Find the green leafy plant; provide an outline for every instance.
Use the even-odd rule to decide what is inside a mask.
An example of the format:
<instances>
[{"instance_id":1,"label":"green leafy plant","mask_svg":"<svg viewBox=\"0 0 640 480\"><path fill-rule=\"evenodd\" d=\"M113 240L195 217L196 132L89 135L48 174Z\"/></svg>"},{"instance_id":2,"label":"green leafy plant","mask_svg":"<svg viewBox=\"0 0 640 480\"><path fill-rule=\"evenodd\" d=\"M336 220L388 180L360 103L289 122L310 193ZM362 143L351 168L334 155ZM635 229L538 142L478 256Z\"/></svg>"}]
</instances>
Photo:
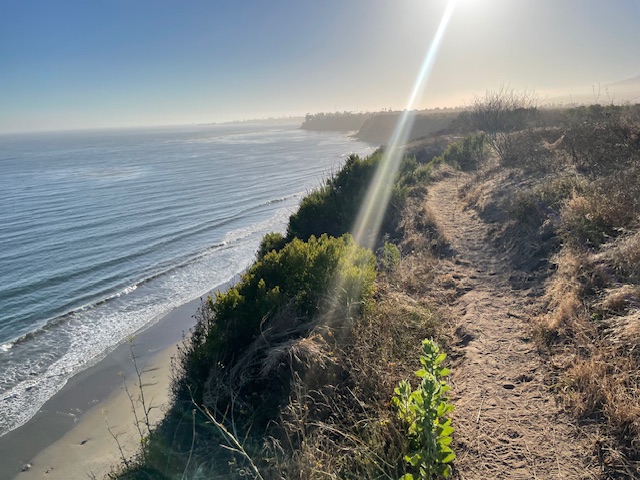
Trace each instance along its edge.
<instances>
[{"instance_id":1,"label":"green leafy plant","mask_svg":"<svg viewBox=\"0 0 640 480\"><path fill-rule=\"evenodd\" d=\"M318 237L325 233L336 238L351 231L369 187L383 156L383 151L379 150L365 159L355 155L349 156L341 169L327 180L324 185L313 191L303 199L297 212L291 215L285 240L290 241L295 237L305 241L312 236ZM400 182L401 177L411 172L416 163L406 159L401 166L397 176L383 179L391 189L391 197L386 209L381 232L393 235L397 230L401 212L406 202L408 187Z\"/></svg>"},{"instance_id":2,"label":"green leafy plant","mask_svg":"<svg viewBox=\"0 0 640 480\"><path fill-rule=\"evenodd\" d=\"M441 155L434 157L429 164L433 166L443 163L447 164L465 171L473 170L477 169L479 164L484 157L485 151L486 136L482 133L468 135L462 139L450 143Z\"/></svg>"},{"instance_id":3,"label":"green leafy plant","mask_svg":"<svg viewBox=\"0 0 640 480\"><path fill-rule=\"evenodd\" d=\"M407 472L400 480L411 480L419 478L423 480L432 479L435 474L447 478L451 472L450 464L456 457L450 446L453 428L447 414L455 408L448 401L446 394L450 388L443 379L450 374L449 369L440 366L447 356L441 352L435 342L425 339L422 343L423 354L419 357L423 368L414 373L422 380L420 384L414 391L408 381L402 381L394 391L392 404L397 407L399 419L408 427L409 451L403 459L419 472L419 477Z\"/></svg>"},{"instance_id":4,"label":"green leafy plant","mask_svg":"<svg viewBox=\"0 0 640 480\"><path fill-rule=\"evenodd\" d=\"M273 250L279 251L285 246L286 240L281 233L276 232L272 232L266 234L263 238L257 253L257 261L262 260L266 254Z\"/></svg>"},{"instance_id":5,"label":"green leafy plant","mask_svg":"<svg viewBox=\"0 0 640 480\"><path fill-rule=\"evenodd\" d=\"M385 242L383 246L378 250L378 263L381 269L389 271L398 265L400 261L401 256L400 251L397 246L389 242Z\"/></svg>"},{"instance_id":6,"label":"green leafy plant","mask_svg":"<svg viewBox=\"0 0 640 480\"><path fill-rule=\"evenodd\" d=\"M335 239L324 234L317 238L312 235L306 242L295 238L280 249L268 251L243 274L240 282L225 292L217 294L203 305L203 317L196 326L189 340L182 365L183 375L176 389L177 396L186 400L190 406L192 396L198 405L203 402L203 392L213 369L226 372L230 370L239 356L259 337L264 337L264 329L267 321L286 311L290 313L280 326L281 332L296 331L304 324L309 323L319 313L331 310L342 318L348 318L365 308L375 291L376 259L371 251L358 246L349 233Z\"/></svg>"}]
</instances>

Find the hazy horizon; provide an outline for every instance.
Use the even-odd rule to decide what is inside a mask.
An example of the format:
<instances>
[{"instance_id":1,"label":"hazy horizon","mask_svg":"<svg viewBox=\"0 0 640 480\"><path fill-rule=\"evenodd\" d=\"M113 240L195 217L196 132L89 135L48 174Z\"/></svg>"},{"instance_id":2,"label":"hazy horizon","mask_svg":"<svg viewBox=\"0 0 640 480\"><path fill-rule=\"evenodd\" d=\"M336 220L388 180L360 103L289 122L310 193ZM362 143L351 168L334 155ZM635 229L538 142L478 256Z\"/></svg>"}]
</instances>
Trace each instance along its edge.
<instances>
[{"instance_id":1,"label":"hazy horizon","mask_svg":"<svg viewBox=\"0 0 640 480\"><path fill-rule=\"evenodd\" d=\"M0 132L41 131L197 124L295 116L318 112L403 110L448 2L362 0L315 2L159 2L118 0L104 4L64 1L52 3L39 0L24 2L4 0L0 28ZM635 49L640 43L640 3L630 0L608 2L569 0L561 2L546 0L458 0L444 35L426 87L415 106L420 109L466 105L475 97L505 84L517 89L533 89L548 102L568 96L578 102L596 98L596 88L601 88L600 102L625 99L607 86L640 75Z\"/></svg>"}]
</instances>

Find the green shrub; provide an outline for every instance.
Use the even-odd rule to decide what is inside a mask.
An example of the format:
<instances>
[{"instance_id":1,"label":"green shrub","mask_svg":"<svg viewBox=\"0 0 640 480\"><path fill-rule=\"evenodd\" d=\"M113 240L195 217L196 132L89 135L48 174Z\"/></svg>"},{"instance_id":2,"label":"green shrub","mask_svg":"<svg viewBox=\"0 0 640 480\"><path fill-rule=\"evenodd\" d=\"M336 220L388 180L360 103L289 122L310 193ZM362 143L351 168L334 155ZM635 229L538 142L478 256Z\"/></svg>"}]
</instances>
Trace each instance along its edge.
<instances>
[{"instance_id":1,"label":"green shrub","mask_svg":"<svg viewBox=\"0 0 640 480\"><path fill-rule=\"evenodd\" d=\"M265 235L262 240L257 254L257 260L261 260L266 254L273 250L277 251L284 247L286 240L282 234L276 232L272 232Z\"/></svg>"},{"instance_id":2,"label":"green shrub","mask_svg":"<svg viewBox=\"0 0 640 480\"><path fill-rule=\"evenodd\" d=\"M342 169L326 181L325 185L306 196L302 201L298 211L290 217L287 233L287 240L295 238L305 240L313 235L317 236L325 234L336 237L351 231L376 171L383 157L383 151L379 150L366 158L361 158L357 155L350 155ZM396 231L401 212L405 204L408 191L407 185L396 180L400 178L407 178L416 165L414 159L405 159L399 170L398 177L386 179L393 187L391 199L387 206L381 234L388 233L393 235Z\"/></svg>"},{"instance_id":3,"label":"green shrub","mask_svg":"<svg viewBox=\"0 0 640 480\"><path fill-rule=\"evenodd\" d=\"M392 243L385 242L383 246L378 251L378 263L381 268L385 270L390 270L399 264L400 260L400 251L397 246Z\"/></svg>"},{"instance_id":4,"label":"green shrub","mask_svg":"<svg viewBox=\"0 0 640 480\"><path fill-rule=\"evenodd\" d=\"M435 474L447 478L451 474L450 463L456 458L450 446L453 429L448 415L454 408L447 400L446 393L450 390L443 379L450 374L449 370L441 366L447 355L440 353L439 348L435 342L425 339L422 343L423 354L419 357L423 368L414 373L422 379L420 384L413 392L410 383L403 380L397 388L391 402L397 407L400 420L407 426L410 452L404 459L413 467L418 469L420 480L431 480ZM414 480L413 474L407 473L400 480Z\"/></svg>"},{"instance_id":5,"label":"green shrub","mask_svg":"<svg viewBox=\"0 0 640 480\"><path fill-rule=\"evenodd\" d=\"M480 161L484 158L485 142L485 135L480 133L468 135L460 140L450 143L442 154L431 161L431 165L436 165L445 163L462 170L472 170L477 169Z\"/></svg>"},{"instance_id":6,"label":"green shrub","mask_svg":"<svg viewBox=\"0 0 640 480\"><path fill-rule=\"evenodd\" d=\"M513 197L508 199L507 210L511 218L515 218L518 222L536 227L542 225L544 221L551 217L557 216L564 206L567 201L575 194L583 190L584 186L576 177L567 176L554 178L534 187L517 191Z\"/></svg>"},{"instance_id":7,"label":"green shrub","mask_svg":"<svg viewBox=\"0 0 640 480\"><path fill-rule=\"evenodd\" d=\"M282 326L284 330L295 330L296 324L308 321L331 306L337 314L351 314L373 295L375 275L375 258L372 252L357 246L349 234L336 239L323 234L319 239L312 235L307 242L295 238L278 251L272 250L254 264L243 276L239 283L224 293L217 293L214 301L211 297L204 307L204 317L197 325L191 339L189 349L183 363L184 377L183 386L189 388L192 394L197 391L196 400L201 402L201 392L210 375L211 368L226 369L262 332L261 328L265 319L272 317L285 309L291 309L290 325Z\"/></svg>"}]
</instances>

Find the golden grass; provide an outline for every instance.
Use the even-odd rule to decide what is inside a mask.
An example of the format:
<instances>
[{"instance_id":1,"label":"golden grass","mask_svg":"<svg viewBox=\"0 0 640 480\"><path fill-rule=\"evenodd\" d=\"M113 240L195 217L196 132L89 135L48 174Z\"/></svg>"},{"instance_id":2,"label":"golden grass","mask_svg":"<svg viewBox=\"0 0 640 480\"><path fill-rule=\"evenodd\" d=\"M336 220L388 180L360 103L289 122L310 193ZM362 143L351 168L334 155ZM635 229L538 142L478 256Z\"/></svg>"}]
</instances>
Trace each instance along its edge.
<instances>
[{"instance_id":1,"label":"golden grass","mask_svg":"<svg viewBox=\"0 0 640 480\"><path fill-rule=\"evenodd\" d=\"M594 325L590 322L588 310L582 298L585 285L581 281L581 277L585 277L584 270L586 257L571 251L565 251L556 257L557 272L547 285L546 294L547 307L545 313L538 318L538 332L547 344L557 343L561 344L569 342L579 338L582 343L590 343L594 337L595 333Z\"/></svg>"},{"instance_id":2,"label":"golden grass","mask_svg":"<svg viewBox=\"0 0 640 480\"><path fill-rule=\"evenodd\" d=\"M519 132L517 154L509 159L513 168L499 170L489 164L476 177L476 181L465 188L465 200L494 224L495 235L503 244L516 245L518 253L533 243L542 249L544 238L556 235L555 254L549 262L544 285L544 305L533 326L540 347L548 356L552 370L549 380L567 410L573 413L592 440L605 478L640 478L640 145L639 140L640 118L636 107L632 118L612 107L608 113L601 106L574 111L576 119L567 117L557 128ZM507 228L509 222L515 222L518 228Z\"/></svg>"},{"instance_id":3,"label":"golden grass","mask_svg":"<svg viewBox=\"0 0 640 480\"><path fill-rule=\"evenodd\" d=\"M580 419L588 435L592 438L601 463L611 475L620 475L624 478L638 469L640 454L640 311L637 307L640 293L640 287L635 284L621 284L614 281L612 259L620 257L578 251L567 247L557 256L557 271L547 285L547 310L538 320L539 339L552 356L552 362L558 369L555 388L567 409Z\"/></svg>"},{"instance_id":4,"label":"golden grass","mask_svg":"<svg viewBox=\"0 0 640 480\"><path fill-rule=\"evenodd\" d=\"M606 261L610 262L616 271L617 275L628 280L636 283L640 283L640 230L638 232L628 235L622 237L608 245L603 249L602 256Z\"/></svg>"}]
</instances>

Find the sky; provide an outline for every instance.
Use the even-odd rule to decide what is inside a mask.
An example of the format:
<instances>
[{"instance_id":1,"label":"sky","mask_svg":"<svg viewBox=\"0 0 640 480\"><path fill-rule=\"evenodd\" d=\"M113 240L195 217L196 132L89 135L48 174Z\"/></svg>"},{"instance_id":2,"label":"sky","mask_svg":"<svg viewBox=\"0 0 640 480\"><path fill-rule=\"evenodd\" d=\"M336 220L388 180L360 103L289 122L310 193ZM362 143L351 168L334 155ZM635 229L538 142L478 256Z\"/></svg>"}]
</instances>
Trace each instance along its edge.
<instances>
[{"instance_id":1,"label":"sky","mask_svg":"<svg viewBox=\"0 0 640 480\"><path fill-rule=\"evenodd\" d=\"M0 132L207 123L335 111L372 111L405 108L414 83L447 5L447 0L89 0L0 0ZM640 0L458 0L442 40L424 91L413 107L428 108L470 104L475 96L505 84L517 89L533 89L547 99L562 93L584 91L640 75Z\"/></svg>"}]
</instances>

